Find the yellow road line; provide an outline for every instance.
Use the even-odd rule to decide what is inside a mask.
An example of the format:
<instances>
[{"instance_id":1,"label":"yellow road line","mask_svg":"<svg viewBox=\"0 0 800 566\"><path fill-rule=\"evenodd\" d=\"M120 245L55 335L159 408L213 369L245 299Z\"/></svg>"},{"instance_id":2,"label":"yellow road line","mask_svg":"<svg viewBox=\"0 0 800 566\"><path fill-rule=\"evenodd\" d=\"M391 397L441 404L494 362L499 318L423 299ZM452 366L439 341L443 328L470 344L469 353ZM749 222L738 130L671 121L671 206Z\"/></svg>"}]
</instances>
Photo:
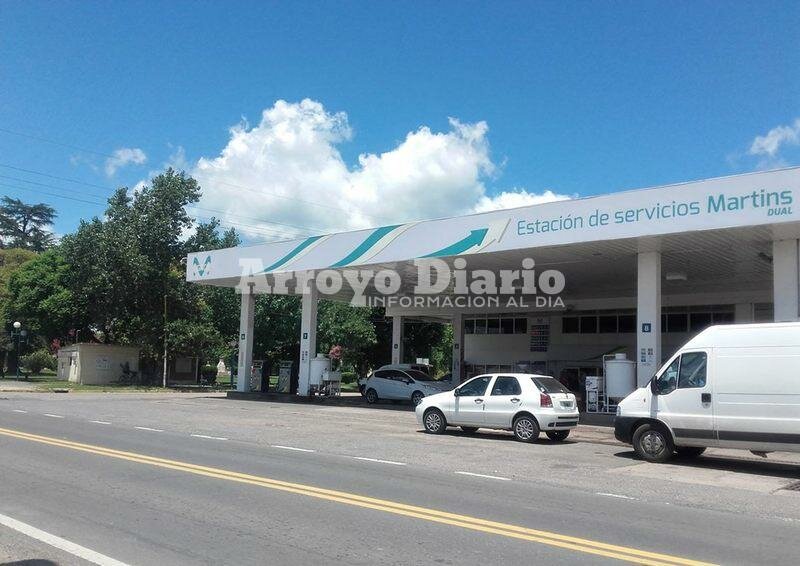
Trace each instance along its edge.
<instances>
[{"instance_id":1,"label":"yellow road line","mask_svg":"<svg viewBox=\"0 0 800 566\"><path fill-rule=\"evenodd\" d=\"M380 499L368 497L341 491L327 489L210 467L75 442L8 429L0 428L1 435L118 459L219 479L242 483L390 513L507 537L630 562L655 566L707 566L707 563L659 553L652 552L503 523Z\"/></svg>"}]
</instances>

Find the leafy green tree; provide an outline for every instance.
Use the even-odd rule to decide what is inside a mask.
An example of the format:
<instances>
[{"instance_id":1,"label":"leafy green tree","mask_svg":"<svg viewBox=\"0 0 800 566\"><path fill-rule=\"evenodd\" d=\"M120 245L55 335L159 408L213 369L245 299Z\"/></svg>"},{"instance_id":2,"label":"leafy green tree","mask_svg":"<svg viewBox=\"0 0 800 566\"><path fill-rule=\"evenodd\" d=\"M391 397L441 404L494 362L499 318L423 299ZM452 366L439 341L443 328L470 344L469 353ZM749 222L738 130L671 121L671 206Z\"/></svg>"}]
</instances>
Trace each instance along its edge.
<instances>
[{"instance_id":1,"label":"leafy green tree","mask_svg":"<svg viewBox=\"0 0 800 566\"><path fill-rule=\"evenodd\" d=\"M452 360L452 327L446 324L426 322L415 322L404 324L404 343L405 361L413 362L418 358L428 358L434 366L435 373L445 373L450 371L450 360Z\"/></svg>"},{"instance_id":2,"label":"leafy green tree","mask_svg":"<svg viewBox=\"0 0 800 566\"><path fill-rule=\"evenodd\" d=\"M188 356L196 356L206 359L212 358L222 345L223 339L219 332L211 322L200 322L192 320L179 319L167 322L167 342L169 351L174 354Z\"/></svg>"},{"instance_id":3,"label":"leafy green tree","mask_svg":"<svg viewBox=\"0 0 800 566\"><path fill-rule=\"evenodd\" d=\"M70 329L89 325L84 313L76 308L73 292L67 286L70 267L57 247L36 256L20 266L10 277L7 287L8 292L7 307L9 319L21 320L28 331L40 336L49 343L52 339L64 337Z\"/></svg>"},{"instance_id":4,"label":"leafy green tree","mask_svg":"<svg viewBox=\"0 0 800 566\"><path fill-rule=\"evenodd\" d=\"M0 249L0 321L9 321L8 300L8 283L12 274L20 268L26 262L36 257L36 253L31 251L18 248L12 248L10 249Z\"/></svg>"},{"instance_id":5,"label":"leafy green tree","mask_svg":"<svg viewBox=\"0 0 800 566\"><path fill-rule=\"evenodd\" d=\"M193 225L185 208L199 200L200 190L196 181L182 173L170 169L153 178L151 184L131 196L121 188L110 198L105 219L95 218L80 225L76 233L64 237L62 245L69 268L67 287L73 291L77 309L86 314L88 329L104 341L135 344L141 347L143 355L155 367L164 339L164 302L176 314L172 318L180 318L192 308L183 303L194 295L186 291L180 261L185 250L183 236Z\"/></svg>"},{"instance_id":6,"label":"leafy green tree","mask_svg":"<svg viewBox=\"0 0 800 566\"><path fill-rule=\"evenodd\" d=\"M55 237L45 228L51 225L56 216L55 209L45 203L27 204L18 199L3 196L0 202L0 246L19 248L40 252L53 245Z\"/></svg>"},{"instance_id":7,"label":"leafy green tree","mask_svg":"<svg viewBox=\"0 0 800 566\"><path fill-rule=\"evenodd\" d=\"M355 307L348 304L324 300L319 302L318 321L318 351L326 353L334 346L341 346L343 351L342 356L342 365L351 367L355 370L361 372L370 361L371 348L377 343L377 336L375 324L373 317L375 313L374 309L365 307Z\"/></svg>"}]
</instances>

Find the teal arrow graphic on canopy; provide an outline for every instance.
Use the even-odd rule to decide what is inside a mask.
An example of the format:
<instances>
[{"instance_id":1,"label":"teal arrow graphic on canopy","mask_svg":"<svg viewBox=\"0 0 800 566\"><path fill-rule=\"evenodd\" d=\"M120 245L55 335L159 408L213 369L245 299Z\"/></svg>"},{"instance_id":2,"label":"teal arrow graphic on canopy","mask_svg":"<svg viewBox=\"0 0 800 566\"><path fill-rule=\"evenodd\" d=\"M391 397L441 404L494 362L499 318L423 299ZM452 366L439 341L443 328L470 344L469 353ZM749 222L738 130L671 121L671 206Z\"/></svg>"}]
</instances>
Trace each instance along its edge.
<instances>
[{"instance_id":1,"label":"teal arrow graphic on canopy","mask_svg":"<svg viewBox=\"0 0 800 566\"><path fill-rule=\"evenodd\" d=\"M312 244L324 236L313 236L308 238L295 247L291 251L263 270L262 273L266 273L274 270L284 265Z\"/></svg>"},{"instance_id":2,"label":"teal arrow graphic on canopy","mask_svg":"<svg viewBox=\"0 0 800 566\"><path fill-rule=\"evenodd\" d=\"M468 236L446 247L434 252L425 255L420 257L426 258L429 257L441 257L458 255L464 253L472 247L481 245L488 231L486 228L472 230Z\"/></svg>"},{"instance_id":3,"label":"teal arrow graphic on canopy","mask_svg":"<svg viewBox=\"0 0 800 566\"><path fill-rule=\"evenodd\" d=\"M339 261L331 265L330 267L343 267L355 261L367 252L385 236L403 225L394 225L378 228L373 232L358 246L345 257Z\"/></svg>"}]
</instances>

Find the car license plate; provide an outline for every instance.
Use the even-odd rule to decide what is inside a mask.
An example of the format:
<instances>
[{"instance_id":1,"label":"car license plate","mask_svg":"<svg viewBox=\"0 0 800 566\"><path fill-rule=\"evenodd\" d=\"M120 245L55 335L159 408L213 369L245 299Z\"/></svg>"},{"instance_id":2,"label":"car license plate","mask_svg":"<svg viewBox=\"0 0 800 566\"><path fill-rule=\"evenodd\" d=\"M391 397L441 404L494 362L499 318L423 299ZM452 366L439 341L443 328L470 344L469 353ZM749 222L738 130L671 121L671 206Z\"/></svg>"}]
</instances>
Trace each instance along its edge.
<instances>
[{"instance_id":1,"label":"car license plate","mask_svg":"<svg viewBox=\"0 0 800 566\"><path fill-rule=\"evenodd\" d=\"M563 401L562 400L561 405L563 408L571 408L572 406L572 402L570 401Z\"/></svg>"}]
</instances>

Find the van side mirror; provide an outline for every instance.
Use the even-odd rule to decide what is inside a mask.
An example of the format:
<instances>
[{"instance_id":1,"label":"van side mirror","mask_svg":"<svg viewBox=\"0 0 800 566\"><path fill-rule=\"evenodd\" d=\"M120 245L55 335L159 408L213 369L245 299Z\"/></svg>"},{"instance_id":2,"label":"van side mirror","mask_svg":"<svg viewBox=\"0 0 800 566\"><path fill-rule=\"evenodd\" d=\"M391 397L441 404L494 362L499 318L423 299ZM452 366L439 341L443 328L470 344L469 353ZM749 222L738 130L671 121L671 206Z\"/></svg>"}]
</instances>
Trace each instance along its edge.
<instances>
[{"instance_id":1,"label":"van side mirror","mask_svg":"<svg viewBox=\"0 0 800 566\"><path fill-rule=\"evenodd\" d=\"M650 389L653 395L659 395L659 393L656 376L655 376L651 379L650 384Z\"/></svg>"},{"instance_id":2,"label":"van side mirror","mask_svg":"<svg viewBox=\"0 0 800 566\"><path fill-rule=\"evenodd\" d=\"M456 388L453 390L453 394L455 397L459 397L460 395L460 389L458 388Z\"/></svg>"}]
</instances>

